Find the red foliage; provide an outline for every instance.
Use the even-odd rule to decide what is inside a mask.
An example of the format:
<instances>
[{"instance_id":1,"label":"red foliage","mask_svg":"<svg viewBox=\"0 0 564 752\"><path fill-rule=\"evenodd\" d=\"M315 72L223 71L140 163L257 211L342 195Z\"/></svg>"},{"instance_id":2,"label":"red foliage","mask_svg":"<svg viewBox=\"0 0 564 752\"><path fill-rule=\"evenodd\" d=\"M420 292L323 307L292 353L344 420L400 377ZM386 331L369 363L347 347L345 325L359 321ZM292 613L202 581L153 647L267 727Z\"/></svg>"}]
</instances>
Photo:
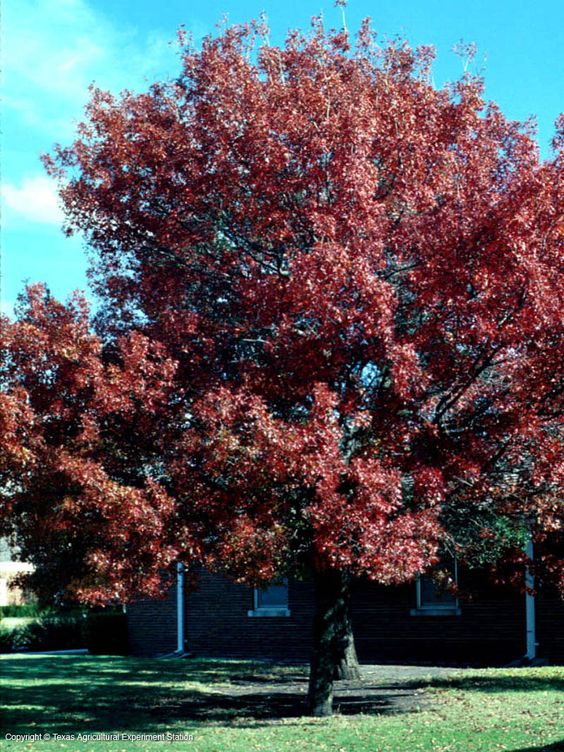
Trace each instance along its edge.
<instances>
[{"instance_id":1,"label":"red foliage","mask_svg":"<svg viewBox=\"0 0 564 752\"><path fill-rule=\"evenodd\" d=\"M175 366L163 353L163 348L137 332L121 338L105 353L99 339L89 331L87 304L76 295L66 307L49 297L41 285L29 288L21 301L17 322L1 321L2 382L4 390L0 396L0 424L4 430L0 472L3 506L3 533L16 532L22 555L38 565L37 573L29 579L38 593L60 591L66 585L71 596L93 601L120 600L134 587L142 587L147 592L160 592L159 570L173 562L177 551L168 546L166 530L175 505L154 473L154 451L149 442L143 447L143 438L155 433L168 399Z\"/></svg>"},{"instance_id":2,"label":"red foliage","mask_svg":"<svg viewBox=\"0 0 564 752\"><path fill-rule=\"evenodd\" d=\"M469 76L438 91L427 80L432 53L396 43L379 50L365 24L355 50L317 24L309 37L293 32L284 47L256 46L253 30L233 27L195 51L185 47L180 78L119 98L95 89L77 140L44 161L60 182L70 231L85 232L93 252L92 283L106 305L97 319L105 344L89 333L84 311L76 301L65 309L32 290L28 313L7 328L11 365L3 398L10 466L30 480L15 495L52 535L65 520L88 552L85 568L101 580L81 579L74 589L82 597L120 596L153 588L159 570L176 555L228 569L240 580L256 581L296 566L335 566L385 582L401 582L435 561L439 544L457 545L460 516L474 518L479 532L487 515L506 518L517 540L526 523L533 525L537 539L562 528L562 507L555 496L562 479L561 446L557 430L562 408L562 157L541 163L531 133L482 100L482 80ZM30 542L34 523L26 518L21 537Z\"/></svg>"}]
</instances>

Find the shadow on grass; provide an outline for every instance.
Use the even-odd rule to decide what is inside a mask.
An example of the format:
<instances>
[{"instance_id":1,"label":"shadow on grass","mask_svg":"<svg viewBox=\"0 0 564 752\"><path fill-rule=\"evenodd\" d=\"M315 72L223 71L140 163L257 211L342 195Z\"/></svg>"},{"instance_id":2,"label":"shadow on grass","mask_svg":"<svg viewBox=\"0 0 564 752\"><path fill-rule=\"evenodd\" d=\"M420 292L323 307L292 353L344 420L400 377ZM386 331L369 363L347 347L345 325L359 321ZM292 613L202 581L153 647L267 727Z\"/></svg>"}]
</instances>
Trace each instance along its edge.
<instances>
[{"instance_id":1,"label":"shadow on grass","mask_svg":"<svg viewBox=\"0 0 564 752\"><path fill-rule=\"evenodd\" d=\"M2 683L1 697L3 706L2 727L11 733L53 732L62 733L124 732L147 733L197 726L204 723L231 724L241 727L285 721L304 724L307 672L305 668L237 660L190 659L186 660L163 660L84 656L21 656L4 658L1 665ZM563 681L549 677L518 676L513 673L492 678L476 676L457 676L415 681L399 677L395 680L367 676L364 683L338 683L335 701L336 711L344 715L405 713L419 708L426 700L421 690L430 687L492 692L513 690L526 691L560 689ZM554 745L545 749L555 752L560 748Z\"/></svg>"},{"instance_id":2,"label":"shadow on grass","mask_svg":"<svg viewBox=\"0 0 564 752\"><path fill-rule=\"evenodd\" d=\"M548 745L539 746L523 748L515 749L510 752L564 752L564 738L561 740Z\"/></svg>"},{"instance_id":3,"label":"shadow on grass","mask_svg":"<svg viewBox=\"0 0 564 752\"><path fill-rule=\"evenodd\" d=\"M183 726L215 723L241 726L302 718L300 725L304 723L307 676L306 669L257 664L246 661L180 660L161 661L121 658L61 656L41 657L3 658L2 665L2 727L11 733L53 732L62 733L113 731L155 732ZM355 685L336 694L335 710L343 715L359 713L382 714L413 710L416 691Z\"/></svg>"},{"instance_id":4,"label":"shadow on grass","mask_svg":"<svg viewBox=\"0 0 564 752\"><path fill-rule=\"evenodd\" d=\"M532 676L525 674L521 676L512 673L489 677L482 677L470 674L469 676L455 676L444 678L431 678L427 681L413 680L404 683L405 688L419 689L431 687L436 688L468 690L490 693L497 693L513 691L524 692L547 691L557 691L564 692L564 678L552 676ZM561 750L564 752L564 745Z\"/></svg>"},{"instance_id":5,"label":"shadow on grass","mask_svg":"<svg viewBox=\"0 0 564 752\"><path fill-rule=\"evenodd\" d=\"M252 726L262 723L299 719L302 726L306 709L304 696L290 693L247 693L243 697L192 691L177 695L145 691L144 696L125 696L109 699L93 693L87 694L81 690L69 691L56 686L47 691L37 691L30 706L29 692L15 693L6 711L3 726L12 733L29 733L34 730L64 733L107 731L156 732L186 725L195 726L202 724L235 724L239 727ZM343 715L398 713L398 708L392 698L368 699L361 694L336 702L336 711Z\"/></svg>"},{"instance_id":6,"label":"shadow on grass","mask_svg":"<svg viewBox=\"0 0 564 752\"><path fill-rule=\"evenodd\" d=\"M100 685L107 683L113 684L116 680L129 679L146 684L167 682L224 683L239 673L267 674L273 670L271 664L237 660L192 659L182 660L163 660L97 656L37 656L20 654L16 656L5 656L2 661L2 674L12 681L28 681L33 677L38 679L66 681L88 678L88 682Z\"/></svg>"}]
</instances>

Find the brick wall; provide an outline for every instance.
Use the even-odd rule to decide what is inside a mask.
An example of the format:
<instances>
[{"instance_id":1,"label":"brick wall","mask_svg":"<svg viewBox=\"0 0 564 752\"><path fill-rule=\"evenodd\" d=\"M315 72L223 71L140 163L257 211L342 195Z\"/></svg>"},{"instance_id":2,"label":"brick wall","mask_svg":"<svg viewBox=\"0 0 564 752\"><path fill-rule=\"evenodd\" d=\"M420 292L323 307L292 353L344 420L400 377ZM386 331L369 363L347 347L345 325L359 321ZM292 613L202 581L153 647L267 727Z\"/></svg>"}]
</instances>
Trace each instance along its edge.
<instances>
[{"instance_id":1,"label":"brick wall","mask_svg":"<svg viewBox=\"0 0 564 752\"><path fill-rule=\"evenodd\" d=\"M170 653L176 650L177 642L176 587L172 587L162 600L143 600L127 606L128 640L130 653L134 655L154 655Z\"/></svg>"},{"instance_id":2,"label":"brick wall","mask_svg":"<svg viewBox=\"0 0 564 752\"><path fill-rule=\"evenodd\" d=\"M564 601L554 587L547 587L539 593L536 600L537 622L537 637L539 644L539 655L547 658L553 663L564 663Z\"/></svg>"},{"instance_id":3,"label":"brick wall","mask_svg":"<svg viewBox=\"0 0 564 752\"><path fill-rule=\"evenodd\" d=\"M415 585L385 587L369 582L357 582L353 588L352 617L358 654L361 662L400 662L459 663L499 665L523 656L525 652L525 615L524 596L514 590L490 586L479 576L462 572L459 579L462 589L473 594L460 600L461 616L413 616L410 612L415 606ZM248 611L253 608L252 588L234 584L224 577L202 572L197 591L185 593L185 633L187 649L196 656L252 657L304 661L309 659L312 620L313 590L311 583L290 581L289 586L289 617L248 617ZM130 647L132 654L147 655L171 652L176 649L176 591L174 587L164 601L143 601L128 608ZM547 591L537 598L537 618L540 655L555 661L564 660L564 604L555 593Z\"/></svg>"},{"instance_id":4,"label":"brick wall","mask_svg":"<svg viewBox=\"0 0 564 752\"><path fill-rule=\"evenodd\" d=\"M289 582L289 606L291 617L249 617L247 612L253 608L253 591L249 587L230 583L226 578L204 572L201 576L199 589L186 596L186 637L190 651L200 655L265 657L292 660L309 660L310 636L312 625L312 612L313 590L309 583Z\"/></svg>"},{"instance_id":5,"label":"brick wall","mask_svg":"<svg viewBox=\"0 0 564 752\"><path fill-rule=\"evenodd\" d=\"M459 603L460 615L431 616L410 614L416 603L415 588L413 584L393 588L380 586L374 583L361 583L354 592L352 615L357 648L360 660L415 662L491 664L507 662L524 654L525 627L523 597L514 591L489 587L482 582L470 582L470 577L461 573L460 583L463 592L472 590L472 598L461 595Z\"/></svg>"}]
</instances>

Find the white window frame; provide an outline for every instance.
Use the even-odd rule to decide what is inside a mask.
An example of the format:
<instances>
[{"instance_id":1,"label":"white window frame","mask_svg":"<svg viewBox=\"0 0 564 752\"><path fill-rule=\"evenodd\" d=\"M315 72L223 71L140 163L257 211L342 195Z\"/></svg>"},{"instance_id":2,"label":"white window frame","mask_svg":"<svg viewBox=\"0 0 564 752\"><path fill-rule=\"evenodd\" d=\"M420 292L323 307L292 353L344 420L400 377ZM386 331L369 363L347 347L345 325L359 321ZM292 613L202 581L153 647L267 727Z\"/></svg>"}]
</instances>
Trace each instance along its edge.
<instances>
[{"instance_id":1,"label":"white window frame","mask_svg":"<svg viewBox=\"0 0 564 752\"><path fill-rule=\"evenodd\" d=\"M262 588L253 588L253 609L249 610L247 616L253 618L260 617L291 617L291 610L286 606L263 606L259 605L259 593ZM279 583L286 586L289 599L289 589L288 580L284 579Z\"/></svg>"},{"instance_id":2,"label":"white window frame","mask_svg":"<svg viewBox=\"0 0 564 752\"><path fill-rule=\"evenodd\" d=\"M416 608L410 610L410 616L461 616L461 610L458 599L455 597L453 603L443 604L437 603L430 605L425 605L422 600L421 575L419 572L416 579ZM454 582L458 585L458 565L456 557L454 557Z\"/></svg>"}]
</instances>

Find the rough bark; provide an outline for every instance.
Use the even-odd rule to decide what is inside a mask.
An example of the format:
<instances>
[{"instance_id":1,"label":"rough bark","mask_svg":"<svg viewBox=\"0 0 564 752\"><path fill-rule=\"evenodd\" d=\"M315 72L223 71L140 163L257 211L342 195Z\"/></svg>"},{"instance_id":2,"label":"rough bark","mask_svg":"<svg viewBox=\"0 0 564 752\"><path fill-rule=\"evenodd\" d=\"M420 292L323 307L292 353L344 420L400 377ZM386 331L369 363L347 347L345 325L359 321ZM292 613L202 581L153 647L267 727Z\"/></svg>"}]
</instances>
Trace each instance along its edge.
<instances>
[{"instance_id":1,"label":"rough bark","mask_svg":"<svg viewBox=\"0 0 564 752\"><path fill-rule=\"evenodd\" d=\"M308 701L310 713L315 716L328 716L332 714L333 696L333 684L335 678L358 678L358 664L355 651L349 612L350 592L348 575L332 570L314 573L316 606L314 619L312 656L311 661Z\"/></svg>"},{"instance_id":2,"label":"rough bark","mask_svg":"<svg viewBox=\"0 0 564 752\"><path fill-rule=\"evenodd\" d=\"M356 680L360 679L360 668L356 651L350 613L350 585L346 575L342 575L346 579L343 584L342 595L344 603L343 608L339 614L340 620L339 630L340 634L336 645L337 651L334 667L334 679L339 680Z\"/></svg>"}]
</instances>

